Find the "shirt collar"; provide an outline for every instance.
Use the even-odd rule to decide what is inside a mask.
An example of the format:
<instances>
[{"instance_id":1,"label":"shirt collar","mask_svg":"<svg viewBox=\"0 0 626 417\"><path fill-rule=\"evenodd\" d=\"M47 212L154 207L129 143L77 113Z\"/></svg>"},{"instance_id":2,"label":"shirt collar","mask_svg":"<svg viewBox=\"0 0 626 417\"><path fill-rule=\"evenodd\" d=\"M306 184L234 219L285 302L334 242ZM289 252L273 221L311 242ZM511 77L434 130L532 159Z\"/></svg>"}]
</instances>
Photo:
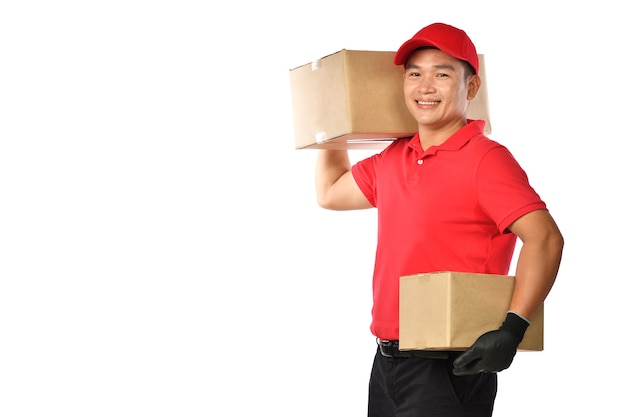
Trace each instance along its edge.
<instances>
[{"instance_id":1,"label":"shirt collar","mask_svg":"<svg viewBox=\"0 0 626 417\"><path fill-rule=\"evenodd\" d=\"M471 138L479 134L484 134L485 120L476 120L468 119L467 124L460 129L451 136L443 143L440 145L430 147L426 152L423 151L420 142L419 132L415 134L409 143L409 147L414 151L415 151L419 154L433 154L440 150L456 151L461 149Z\"/></svg>"}]
</instances>

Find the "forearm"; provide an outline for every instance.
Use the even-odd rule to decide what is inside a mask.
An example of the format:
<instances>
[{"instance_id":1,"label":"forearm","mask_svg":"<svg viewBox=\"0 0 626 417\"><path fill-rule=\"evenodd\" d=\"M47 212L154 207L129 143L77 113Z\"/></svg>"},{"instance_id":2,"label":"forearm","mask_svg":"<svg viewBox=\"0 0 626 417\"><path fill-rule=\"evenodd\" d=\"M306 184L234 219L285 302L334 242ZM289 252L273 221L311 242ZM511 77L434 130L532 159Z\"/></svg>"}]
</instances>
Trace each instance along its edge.
<instances>
[{"instance_id":1,"label":"forearm","mask_svg":"<svg viewBox=\"0 0 626 417\"><path fill-rule=\"evenodd\" d=\"M541 241L524 243L520 251L516 268L514 290L509 310L517 313L527 319L532 320L535 314L548 295L556 279L560 263L563 245L561 235L555 234Z\"/></svg>"},{"instance_id":2,"label":"forearm","mask_svg":"<svg viewBox=\"0 0 626 417\"><path fill-rule=\"evenodd\" d=\"M347 172L352 168L347 150L334 150L320 149L318 153L315 172L315 186L318 204L323 207L328 207L332 199L331 194L333 185Z\"/></svg>"}]
</instances>

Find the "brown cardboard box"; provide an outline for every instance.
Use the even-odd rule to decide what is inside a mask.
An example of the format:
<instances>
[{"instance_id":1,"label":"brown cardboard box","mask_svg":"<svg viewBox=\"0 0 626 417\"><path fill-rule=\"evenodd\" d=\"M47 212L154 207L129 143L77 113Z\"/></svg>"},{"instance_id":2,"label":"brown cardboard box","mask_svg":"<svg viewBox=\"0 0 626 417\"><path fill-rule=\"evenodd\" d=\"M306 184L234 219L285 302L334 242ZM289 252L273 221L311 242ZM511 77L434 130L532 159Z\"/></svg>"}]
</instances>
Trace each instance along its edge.
<instances>
[{"instance_id":1,"label":"brown cardboard box","mask_svg":"<svg viewBox=\"0 0 626 417\"><path fill-rule=\"evenodd\" d=\"M360 51L344 49L320 59L289 70L290 77L295 145L296 149L312 148L341 149L383 149L396 138L413 136L417 130L417 123L406 107L403 96L403 68L393 63L394 51ZM485 133L491 133L484 59L479 53L482 84L478 96L470 103L469 118L486 120Z\"/></svg>"},{"instance_id":2,"label":"brown cardboard box","mask_svg":"<svg viewBox=\"0 0 626 417\"><path fill-rule=\"evenodd\" d=\"M399 349L404 350L422 349L443 350L467 350L479 336L488 331L498 329L506 317L512 295L515 277L504 275L478 274L454 272L436 272L438 273L409 275L400 278L400 300ZM529 326L518 350L543 351L543 304Z\"/></svg>"}]
</instances>

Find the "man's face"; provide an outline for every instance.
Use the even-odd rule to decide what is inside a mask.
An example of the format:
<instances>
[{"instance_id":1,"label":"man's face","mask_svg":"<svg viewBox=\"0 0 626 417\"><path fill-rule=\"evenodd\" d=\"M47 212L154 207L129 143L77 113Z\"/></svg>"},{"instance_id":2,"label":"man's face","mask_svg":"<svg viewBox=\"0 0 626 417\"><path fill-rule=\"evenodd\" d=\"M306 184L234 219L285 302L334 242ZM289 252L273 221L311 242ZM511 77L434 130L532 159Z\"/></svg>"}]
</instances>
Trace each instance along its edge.
<instances>
[{"instance_id":1,"label":"man's face","mask_svg":"<svg viewBox=\"0 0 626 417\"><path fill-rule=\"evenodd\" d=\"M404 94L406 105L413 116L422 127L433 128L440 128L452 125L465 124L465 116L468 104L468 100L474 97L480 84L476 85L475 75L467 79L463 62L437 49L428 48L414 51L409 57L406 62L404 78Z\"/></svg>"}]
</instances>

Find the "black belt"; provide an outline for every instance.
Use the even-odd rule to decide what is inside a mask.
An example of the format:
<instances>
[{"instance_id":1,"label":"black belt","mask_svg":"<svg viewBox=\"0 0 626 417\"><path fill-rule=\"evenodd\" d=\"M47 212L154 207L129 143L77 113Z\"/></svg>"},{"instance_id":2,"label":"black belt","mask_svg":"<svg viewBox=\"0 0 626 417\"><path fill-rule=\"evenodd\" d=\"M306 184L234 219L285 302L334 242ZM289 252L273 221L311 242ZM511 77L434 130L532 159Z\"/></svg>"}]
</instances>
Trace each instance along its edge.
<instances>
[{"instance_id":1,"label":"black belt","mask_svg":"<svg viewBox=\"0 0 626 417\"><path fill-rule=\"evenodd\" d=\"M384 357L393 358L416 358L439 359L447 359L449 356L449 352L445 351L415 350L399 350L399 341L377 339L380 352Z\"/></svg>"}]
</instances>

